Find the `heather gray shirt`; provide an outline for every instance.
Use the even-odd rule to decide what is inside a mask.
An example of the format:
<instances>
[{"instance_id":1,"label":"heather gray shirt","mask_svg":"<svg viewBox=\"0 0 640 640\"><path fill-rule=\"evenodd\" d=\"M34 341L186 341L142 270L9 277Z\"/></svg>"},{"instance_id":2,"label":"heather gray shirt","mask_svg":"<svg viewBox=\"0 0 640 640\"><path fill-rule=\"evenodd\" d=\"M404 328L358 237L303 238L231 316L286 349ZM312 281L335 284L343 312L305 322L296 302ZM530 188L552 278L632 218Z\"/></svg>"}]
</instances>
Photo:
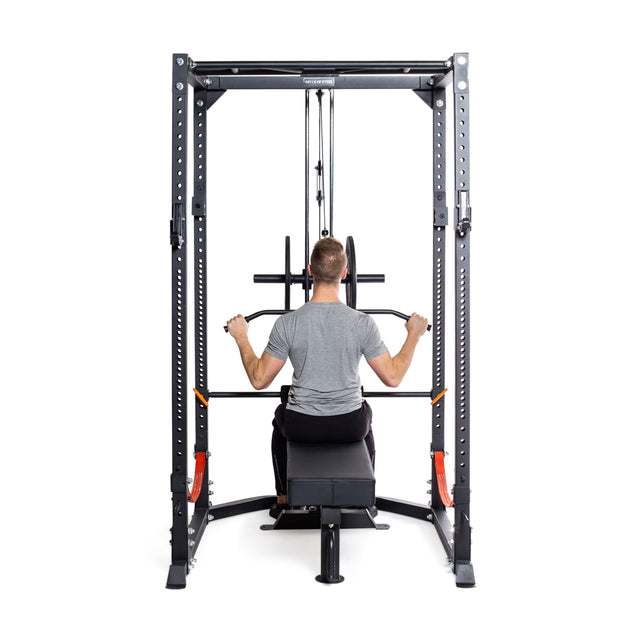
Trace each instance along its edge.
<instances>
[{"instance_id":1,"label":"heather gray shirt","mask_svg":"<svg viewBox=\"0 0 640 640\"><path fill-rule=\"evenodd\" d=\"M275 322L265 351L280 360L290 358L294 371L287 407L288 409L311 415L337 415L351 412L360 408L362 401L359 363L362 356L369 360L387 351L373 318L340 302L323 303L309 302L297 310L280 316Z\"/></svg>"}]
</instances>

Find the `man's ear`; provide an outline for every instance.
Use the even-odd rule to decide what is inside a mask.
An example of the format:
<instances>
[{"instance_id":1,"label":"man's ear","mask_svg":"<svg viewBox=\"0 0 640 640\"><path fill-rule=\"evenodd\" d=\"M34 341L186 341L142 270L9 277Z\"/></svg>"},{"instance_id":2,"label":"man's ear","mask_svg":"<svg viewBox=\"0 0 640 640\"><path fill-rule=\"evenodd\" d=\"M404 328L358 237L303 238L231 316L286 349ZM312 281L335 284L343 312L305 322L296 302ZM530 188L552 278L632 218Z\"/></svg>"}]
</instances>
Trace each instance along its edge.
<instances>
[{"instance_id":1,"label":"man's ear","mask_svg":"<svg viewBox=\"0 0 640 640\"><path fill-rule=\"evenodd\" d=\"M309 275L313 275L312 272L312 270L310 265L310 263L307 267Z\"/></svg>"}]
</instances>

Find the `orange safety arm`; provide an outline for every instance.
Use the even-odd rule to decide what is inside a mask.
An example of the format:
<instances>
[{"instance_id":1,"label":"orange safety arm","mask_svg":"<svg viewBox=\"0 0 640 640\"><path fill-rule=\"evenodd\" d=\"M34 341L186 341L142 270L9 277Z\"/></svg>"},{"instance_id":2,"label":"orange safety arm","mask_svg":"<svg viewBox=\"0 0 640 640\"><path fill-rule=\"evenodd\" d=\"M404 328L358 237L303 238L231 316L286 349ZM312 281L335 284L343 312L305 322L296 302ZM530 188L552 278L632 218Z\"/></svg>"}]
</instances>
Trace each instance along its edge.
<instances>
[{"instance_id":1,"label":"orange safety arm","mask_svg":"<svg viewBox=\"0 0 640 640\"><path fill-rule=\"evenodd\" d=\"M446 477L444 461L444 452L440 451L436 451L434 454L435 466L437 483L440 497L445 507L452 507L454 503L448 491Z\"/></svg>"},{"instance_id":2,"label":"orange safety arm","mask_svg":"<svg viewBox=\"0 0 640 640\"><path fill-rule=\"evenodd\" d=\"M193 486L193 490L188 492L188 501L192 503L196 502L201 492L203 481L206 462L206 452L196 452L196 465Z\"/></svg>"}]
</instances>

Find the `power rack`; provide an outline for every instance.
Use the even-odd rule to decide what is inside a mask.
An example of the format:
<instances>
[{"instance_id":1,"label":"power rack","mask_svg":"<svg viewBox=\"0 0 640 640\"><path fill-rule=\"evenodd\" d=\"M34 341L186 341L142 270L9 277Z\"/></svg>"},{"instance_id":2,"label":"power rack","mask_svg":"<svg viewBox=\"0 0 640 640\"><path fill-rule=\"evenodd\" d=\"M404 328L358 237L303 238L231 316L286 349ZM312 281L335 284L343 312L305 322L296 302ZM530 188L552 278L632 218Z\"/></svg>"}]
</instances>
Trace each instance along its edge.
<instances>
[{"instance_id":1,"label":"power rack","mask_svg":"<svg viewBox=\"0 0 640 640\"><path fill-rule=\"evenodd\" d=\"M218 392L208 390L207 315L207 112L226 91L252 89L331 90L386 89L412 91L431 108L433 128L433 274L432 391L415 394L432 398L431 481L433 489L429 506L376 496L375 507L433 523L455 574L457 587L475 586L474 570L471 561L470 490L470 243L471 221L470 189L468 53L457 53L443 61L342 62L199 62L184 54L172 55L172 209L170 234L172 267L172 503L171 560L167 588L183 588L195 560L195 554L208 524L217 519L270 508L276 496L261 496L213 506L209 499L208 399L214 398L280 397L280 392ZM452 499L447 490L443 472L445 412L445 239L449 222L446 173L447 146L446 139L447 112L452 120L454 162L455 244L455 474ZM191 136L193 149L193 195L191 203L193 234L195 374L195 436L196 478L191 492L188 474L188 400L187 343L188 323L187 206L188 140ZM412 392L373 392L365 396L411 397ZM305 268L309 258L308 235L308 192L307 188ZM296 276L308 295L309 277ZM294 280L288 270L281 281L288 285ZM455 512L453 527L447 514L448 506ZM190 128L188 112L191 99L194 112ZM375 312L399 313L385 310L369 310ZM449 93L453 104L447 105Z\"/></svg>"}]
</instances>

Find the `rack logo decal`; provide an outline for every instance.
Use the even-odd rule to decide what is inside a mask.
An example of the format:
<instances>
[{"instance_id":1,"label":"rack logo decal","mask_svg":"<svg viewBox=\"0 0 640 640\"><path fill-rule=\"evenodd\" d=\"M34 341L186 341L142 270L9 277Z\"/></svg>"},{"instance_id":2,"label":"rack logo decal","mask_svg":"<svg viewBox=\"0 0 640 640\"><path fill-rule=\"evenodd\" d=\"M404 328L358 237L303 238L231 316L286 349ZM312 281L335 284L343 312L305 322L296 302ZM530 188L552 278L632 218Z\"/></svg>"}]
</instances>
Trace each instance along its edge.
<instances>
[{"instance_id":1,"label":"rack logo decal","mask_svg":"<svg viewBox=\"0 0 640 640\"><path fill-rule=\"evenodd\" d=\"M335 86L335 78L311 78L307 77L303 79L305 86L322 87L331 87Z\"/></svg>"}]
</instances>

